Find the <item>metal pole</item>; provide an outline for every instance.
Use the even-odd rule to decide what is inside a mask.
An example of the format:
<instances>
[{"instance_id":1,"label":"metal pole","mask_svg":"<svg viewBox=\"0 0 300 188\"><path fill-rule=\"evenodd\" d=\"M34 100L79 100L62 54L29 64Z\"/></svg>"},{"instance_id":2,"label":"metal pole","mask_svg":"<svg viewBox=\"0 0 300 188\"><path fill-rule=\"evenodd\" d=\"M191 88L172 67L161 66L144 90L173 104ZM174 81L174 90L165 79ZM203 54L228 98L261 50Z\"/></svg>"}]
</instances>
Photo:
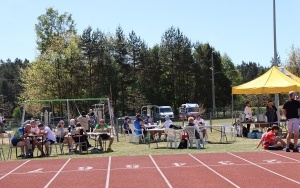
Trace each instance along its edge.
<instances>
[{"instance_id":1,"label":"metal pole","mask_svg":"<svg viewBox=\"0 0 300 188\"><path fill-rule=\"evenodd\" d=\"M278 66L277 57L277 49L276 34L276 11L275 4L275 0L273 0L273 25L274 41L274 65L277 66Z\"/></svg>"},{"instance_id":2,"label":"metal pole","mask_svg":"<svg viewBox=\"0 0 300 188\"><path fill-rule=\"evenodd\" d=\"M212 94L213 108L213 118L215 115L215 110L216 106L215 101L215 87L214 72L214 62L213 55L214 51L212 51Z\"/></svg>"},{"instance_id":3,"label":"metal pole","mask_svg":"<svg viewBox=\"0 0 300 188\"><path fill-rule=\"evenodd\" d=\"M278 66L277 57L277 49L276 32L276 11L275 0L273 0L273 26L274 42L274 66ZM280 115L279 104L279 94L275 94L275 105L278 110L277 111L277 117L281 116ZM278 124L280 120L280 119L279 117L278 120Z\"/></svg>"}]
</instances>

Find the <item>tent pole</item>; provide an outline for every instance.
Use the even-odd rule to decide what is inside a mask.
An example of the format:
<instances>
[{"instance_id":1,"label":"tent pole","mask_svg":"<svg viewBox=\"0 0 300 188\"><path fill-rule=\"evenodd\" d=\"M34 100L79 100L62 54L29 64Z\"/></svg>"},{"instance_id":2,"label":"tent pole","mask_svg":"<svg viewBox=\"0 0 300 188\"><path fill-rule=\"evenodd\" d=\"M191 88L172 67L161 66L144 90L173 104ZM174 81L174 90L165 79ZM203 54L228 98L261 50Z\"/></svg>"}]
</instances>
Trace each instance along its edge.
<instances>
[{"instance_id":1,"label":"tent pole","mask_svg":"<svg viewBox=\"0 0 300 188\"><path fill-rule=\"evenodd\" d=\"M276 112L278 122L278 126L280 121L280 116L279 101L279 94L277 94L279 93L275 94L275 105L277 109L277 114Z\"/></svg>"},{"instance_id":2,"label":"tent pole","mask_svg":"<svg viewBox=\"0 0 300 188\"><path fill-rule=\"evenodd\" d=\"M232 125L233 123L233 108L234 110L233 101L233 93L232 95L232 107L231 111L232 117Z\"/></svg>"}]
</instances>

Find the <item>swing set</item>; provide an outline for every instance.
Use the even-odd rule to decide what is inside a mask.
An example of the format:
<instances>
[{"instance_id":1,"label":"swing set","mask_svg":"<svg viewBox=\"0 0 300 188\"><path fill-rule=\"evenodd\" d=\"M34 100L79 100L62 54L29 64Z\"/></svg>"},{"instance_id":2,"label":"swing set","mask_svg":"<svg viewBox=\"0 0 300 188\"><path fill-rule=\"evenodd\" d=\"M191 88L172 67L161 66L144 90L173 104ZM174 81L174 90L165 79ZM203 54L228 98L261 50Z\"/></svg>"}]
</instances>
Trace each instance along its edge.
<instances>
[{"instance_id":1,"label":"swing set","mask_svg":"<svg viewBox=\"0 0 300 188\"><path fill-rule=\"evenodd\" d=\"M79 106L76 105L76 101L78 103L83 103L89 101L98 101L98 103L91 105L88 106L89 110L92 107L97 123L101 119L105 119L105 112L109 113L109 118L112 128L114 128L114 116L112 108L110 102L109 98L84 98L80 99L60 99L38 100L29 100L25 101L23 107L22 120L22 124L24 123L25 119L26 111L26 107L30 105L31 104L36 103L40 104L39 107L35 107L33 108L36 112L37 108L42 107L42 111L40 115L40 120L44 122L45 125L51 127L49 128L54 128L59 120L61 120L68 121L64 123L69 123L71 119L76 117L80 115ZM63 109L65 108L66 110L66 115L57 117L56 114L60 113L61 116L63 113ZM55 104L59 104L58 111L56 106L55 105ZM78 115L74 114L79 113ZM44 107L41 106L44 105Z\"/></svg>"}]
</instances>

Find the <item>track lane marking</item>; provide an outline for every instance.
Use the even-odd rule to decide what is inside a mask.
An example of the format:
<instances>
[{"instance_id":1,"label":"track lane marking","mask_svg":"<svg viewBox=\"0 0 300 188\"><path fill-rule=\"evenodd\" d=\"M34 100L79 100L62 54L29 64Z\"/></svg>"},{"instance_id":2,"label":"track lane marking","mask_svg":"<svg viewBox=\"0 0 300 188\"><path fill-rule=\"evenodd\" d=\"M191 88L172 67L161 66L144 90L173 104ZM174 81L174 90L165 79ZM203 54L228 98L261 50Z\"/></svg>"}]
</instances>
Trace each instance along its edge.
<instances>
[{"instance_id":1,"label":"track lane marking","mask_svg":"<svg viewBox=\"0 0 300 188\"><path fill-rule=\"evenodd\" d=\"M169 188L173 188L169 181L168 180L160 169L151 155L149 155L150 158L158 171L161 175L168 186Z\"/></svg>"},{"instance_id":2,"label":"track lane marking","mask_svg":"<svg viewBox=\"0 0 300 188\"><path fill-rule=\"evenodd\" d=\"M107 169L107 174L105 188L109 188L109 183L110 175L111 161L111 157L110 155Z\"/></svg>"},{"instance_id":3,"label":"track lane marking","mask_svg":"<svg viewBox=\"0 0 300 188\"><path fill-rule=\"evenodd\" d=\"M70 157L65 163L59 170L58 172L57 170L57 172L52 178L44 187L45 188L49 187L49 186L54 180L63 169L69 162L71 159Z\"/></svg>"},{"instance_id":4,"label":"track lane marking","mask_svg":"<svg viewBox=\"0 0 300 188\"><path fill-rule=\"evenodd\" d=\"M207 165L201 161L191 154L188 155L200 163L205 167L207 168L220 177L232 185L237 188L239 188L241 187L235 184L235 183L231 181L227 178L222 175L213 169L211 168Z\"/></svg>"},{"instance_id":5,"label":"track lane marking","mask_svg":"<svg viewBox=\"0 0 300 188\"><path fill-rule=\"evenodd\" d=\"M28 160L26 161L22 164L17 167L6 174L0 178L1 181L4 177L5 177L9 175L24 165L30 161L31 160Z\"/></svg>"},{"instance_id":6,"label":"track lane marking","mask_svg":"<svg viewBox=\"0 0 300 188\"><path fill-rule=\"evenodd\" d=\"M295 158L290 158L290 157L279 154L275 153L276 152L267 151L266 152L276 155L289 159L295 161L299 163L300 161L300 160L294 159Z\"/></svg>"},{"instance_id":7,"label":"track lane marking","mask_svg":"<svg viewBox=\"0 0 300 188\"><path fill-rule=\"evenodd\" d=\"M282 175L278 173L274 172L273 171L261 166L257 164L247 160L239 156L229 152L227 153L235 157L245 161L255 166L267 171L272 173L276 175L286 179L293 182L299 184L300 186L300 182L290 178Z\"/></svg>"}]
</instances>

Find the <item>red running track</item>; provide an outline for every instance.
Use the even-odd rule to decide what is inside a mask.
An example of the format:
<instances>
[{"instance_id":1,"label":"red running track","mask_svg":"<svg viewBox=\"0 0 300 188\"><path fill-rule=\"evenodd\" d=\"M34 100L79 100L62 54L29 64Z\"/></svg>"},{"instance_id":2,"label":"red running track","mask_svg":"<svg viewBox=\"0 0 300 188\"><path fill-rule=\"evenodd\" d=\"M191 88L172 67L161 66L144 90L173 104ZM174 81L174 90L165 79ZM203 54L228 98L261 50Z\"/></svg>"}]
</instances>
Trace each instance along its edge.
<instances>
[{"instance_id":1,"label":"red running track","mask_svg":"<svg viewBox=\"0 0 300 188\"><path fill-rule=\"evenodd\" d=\"M65 187L102 187L106 188L110 187L114 188L121 187L159 187L161 188L194 187L265 187L271 185L275 187L300 187L300 178L298 171L300 164L300 154L283 152L263 151L264 152L232 153L190 154L166 155L132 156L114 157L105 157L65 159L25 160L5 162L0 162L0 186L5 188L32 187Z\"/></svg>"}]
</instances>

